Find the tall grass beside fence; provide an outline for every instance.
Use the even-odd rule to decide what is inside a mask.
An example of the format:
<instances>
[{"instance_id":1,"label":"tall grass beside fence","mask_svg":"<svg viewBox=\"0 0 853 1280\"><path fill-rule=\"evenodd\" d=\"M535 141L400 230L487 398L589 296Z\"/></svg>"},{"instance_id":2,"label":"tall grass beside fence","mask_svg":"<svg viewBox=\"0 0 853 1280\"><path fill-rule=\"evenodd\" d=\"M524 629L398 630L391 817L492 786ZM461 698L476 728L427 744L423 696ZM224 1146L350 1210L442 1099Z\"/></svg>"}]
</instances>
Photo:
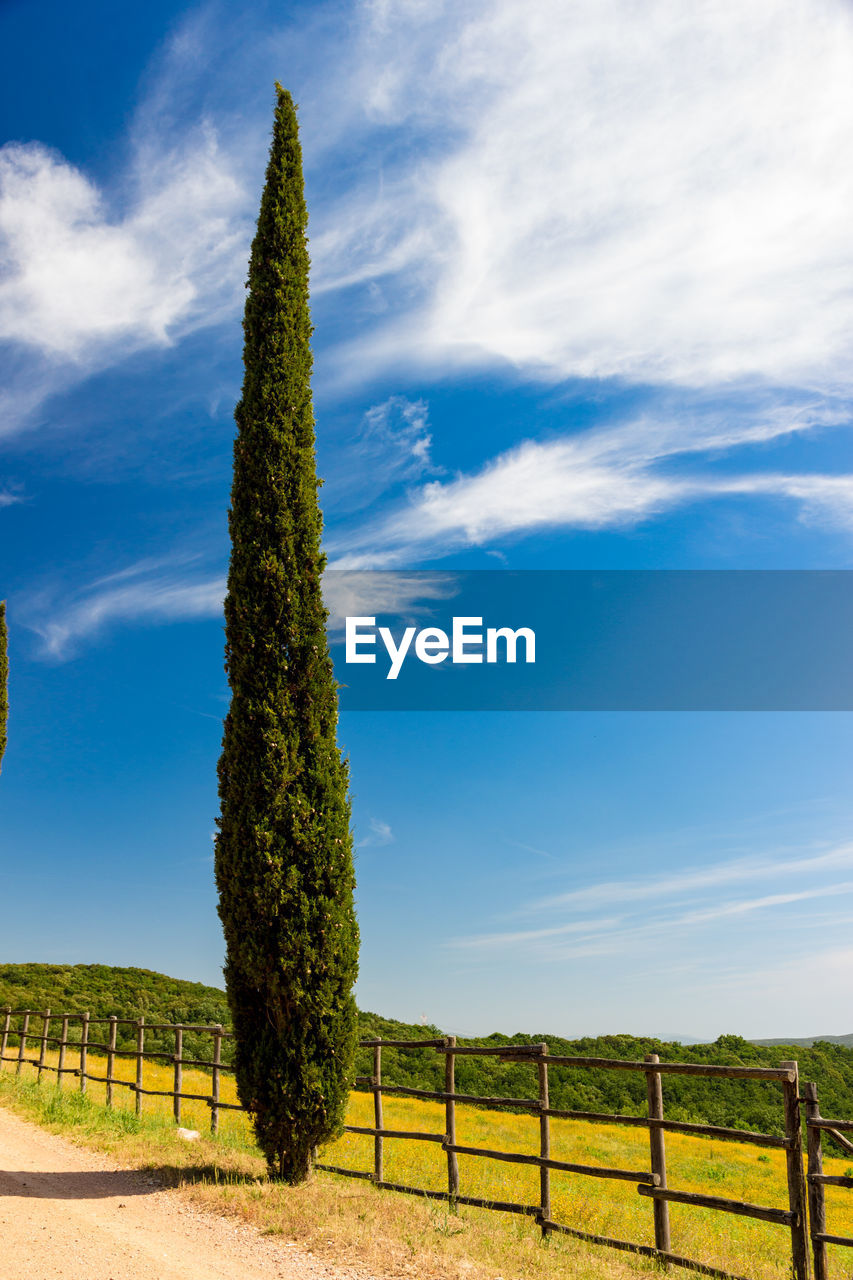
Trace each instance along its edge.
<instances>
[{"instance_id":1,"label":"tall grass beside fence","mask_svg":"<svg viewBox=\"0 0 853 1280\"><path fill-rule=\"evenodd\" d=\"M145 1062L145 1087L163 1092L146 1096L141 1117L136 1114L134 1092L115 1087L111 1111L106 1111L106 1079L88 1081L84 1097L79 1090L80 1049L66 1048L64 1086L59 1090L47 1073L59 1064L58 1050L45 1050L38 1093L45 1121L67 1125L96 1123L96 1110L119 1142L123 1134L168 1140L175 1133L173 1107L174 1063ZM673 1133L667 1135L667 1167L670 1184L691 1192L708 1192L753 1203L784 1206L787 1201L786 1151ZM720 1214L700 1207L672 1204L672 1233L680 1250L702 1264L756 1280L789 1280L791 1258L785 1233L773 1224ZM553 1217L594 1235L634 1240L651 1248L654 1244L653 1219L631 1182L595 1180L552 1170L550 1191ZM554 1160L586 1165L643 1167L648 1160L648 1134L642 1128L551 1119L550 1152ZM539 1116L494 1111L458 1103L454 1107L457 1145L523 1154L539 1148ZM536 1203L540 1193L539 1168L459 1154L459 1181L469 1195L491 1202ZM441 1145L387 1137L383 1140L384 1180L439 1192L447 1186L447 1159ZM182 1126L201 1132L206 1161L215 1150L242 1158L241 1168L262 1172L247 1115L237 1110L223 1111L218 1136L207 1137L211 1110L205 1103L193 1099L183 1101ZM383 1124L388 1131L443 1133L446 1115L443 1102L392 1095L383 1098ZM375 1138L370 1134L348 1133L320 1153L321 1160L358 1173L371 1170ZM853 1195L841 1187L825 1186L827 1216L838 1234L853 1235ZM8 1061L2 1078L5 1088L35 1091L40 1054L24 1062L20 1076ZM374 1098L368 1093L352 1093L346 1123L359 1128L374 1128ZM827 1245L828 1280L847 1280L851 1262L849 1251ZM483 1212L462 1206L458 1222L437 1206L428 1211L451 1232L462 1231ZM187 1066L181 1082L186 1093L210 1094L210 1072ZM505 1218L495 1231L535 1238L535 1223ZM851 1172L851 1161L824 1156L823 1175L844 1177ZM118 1058L114 1064L115 1081L136 1082L136 1062ZM89 1051L86 1069L94 1076L107 1077L107 1056ZM234 1077L221 1073L221 1102L237 1104ZM187 1160L193 1144L184 1143Z\"/></svg>"}]
</instances>

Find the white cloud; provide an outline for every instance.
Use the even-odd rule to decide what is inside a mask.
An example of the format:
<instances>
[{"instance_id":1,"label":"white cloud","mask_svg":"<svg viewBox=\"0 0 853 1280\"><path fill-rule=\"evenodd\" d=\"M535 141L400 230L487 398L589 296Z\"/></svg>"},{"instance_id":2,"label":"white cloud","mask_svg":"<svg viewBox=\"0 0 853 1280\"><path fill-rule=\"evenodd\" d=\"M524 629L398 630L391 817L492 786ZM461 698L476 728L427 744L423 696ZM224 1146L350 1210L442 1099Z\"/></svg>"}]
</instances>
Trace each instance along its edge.
<instances>
[{"instance_id":1,"label":"white cloud","mask_svg":"<svg viewBox=\"0 0 853 1280\"><path fill-rule=\"evenodd\" d=\"M144 560L116 573L97 580L63 598L58 591L44 591L21 603L20 612L22 619L42 639L41 655L60 662L70 658L82 642L100 635L110 627L124 623L159 623L221 616L225 591L225 580L221 577L192 576L175 563Z\"/></svg>"},{"instance_id":2,"label":"white cloud","mask_svg":"<svg viewBox=\"0 0 853 1280\"><path fill-rule=\"evenodd\" d=\"M621 425L543 441L525 441L490 461L478 471L443 482L437 479L409 492L408 501L358 529L339 533L330 543L337 568L383 567L413 561L425 554L448 554L458 547L481 546L492 540L557 528L608 529L649 520L688 502L731 495L774 497L798 502L803 519L853 527L853 475L753 473L716 474L707 463L676 471L670 461L699 454L714 455L739 446L763 443L820 426L832 426L847 419L835 409L815 407L784 411L777 407L764 414L746 413L739 427L717 414L656 419L646 415Z\"/></svg>"},{"instance_id":3,"label":"white cloud","mask_svg":"<svg viewBox=\"0 0 853 1280\"><path fill-rule=\"evenodd\" d=\"M496 363L545 380L619 378L646 385L684 384L723 390L733 407L728 419L664 410L613 429L520 444L468 474L430 482L430 427L423 402L395 396L370 409L353 451L353 483L342 473L330 488L343 513L356 511L400 483L419 486L387 516L337 537L338 564L373 567L546 528L609 529L650 520L690 501L735 494L788 499L805 520L852 527L853 507L849 477L782 472L721 475L668 460L753 444L844 420L844 411L815 399L851 392L849 353L853 327L853 172L843 162L853 118L853 12L840 0L761 0L686 7L677 0L474 1L456 6L407 0L354 0L345 43L333 11L317 11L307 32L263 30L242 19L219 28L207 9L180 27L145 82L145 97L130 131L127 170L107 189L38 144L0 149L0 335L28 353L0 395L10 431L51 393L141 347L162 345L238 311L254 200L245 177L268 137L269 94L237 113L238 86L272 77L272 63L292 56L312 201L311 244L314 294L340 293L359 337L322 359L330 377L365 377L398 363L443 372ZM755 388L769 384L775 403L758 413ZM223 72L216 94L208 88L213 65Z\"/></svg>"},{"instance_id":4,"label":"white cloud","mask_svg":"<svg viewBox=\"0 0 853 1280\"><path fill-rule=\"evenodd\" d=\"M546 940L563 939L567 936L576 934L591 935L602 933L612 934L622 924L622 917L611 916L592 920L577 921L546 928L527 930L506 931L455 939L448 945L466 950L486 950L501 949L521 944L526 946Z\"/></svg>"},{"instance_id":5,"label":"white cloud","mask_svg":"<svg viewBox=\"0 0 853 1280\"><path fill-rule=\"evenodd\" d=\"M801 519L814 524L824 524L849 531L853 530L853 475L823 475L819 474L785 475L767 473L719 483L718 492L776 495L794 500L800 505Z\"/></svg>"},{"instance_id":6,"label":"white cloud","mask_svg":"<svg viewBox=\"0 0 853 1280\"><path fill-rule=\"evenodd\" d=\"M821 897L842 897L853 893L853 882L841 882L810 889L804 889L784 894L769 894L753 898L722 903L711 907L689 912L680 917L676 923L680 926L692 926L734 916L739 916L780 906L784 906Z\"/></svg>"},{"instance_id":7,"label":"white cloud","mask_svg":"<svg viewBox=\"0 0 853 1280\"><path fill-rule=\"evenodd\" d=\"M693 492L689 484L676 478L656 477L642 467L596 460L574 439L543 443L526 441L489 462L481 471L445 482L433 481L412 492L407 503L360 529L334 537L329 545L338 568L402 564L426 553L448 554L460 546L483 545L491 539L563 526L598 528L643 520L683 501Z\"/></svg>"},{"instance_id":8,"label":"white cloud","mask_svg":"<svg viewBox=\"0 0 853 1280\"><path fill-rule=\"evenodd\" d=\"M853 14L842 0L759 0L686 7L678 0L537 0L499 0L459 5L355 1L344 46L339 24L315 14L306 52L303 34L232 22L219 34L209 14L198 14L175 33L146 84L147 94L131 132L132 151L122 201L43 147L14 145L2 151L0 225L5 240L0 333L74 360L125 343L160 343L216 315L242 271L253 203L240 182L246 154L267 131L253 94L250 115L236 113L235 67L250 68L253 84L296 49L307 166L321 194L312 205L313 288L317 294L363 283L381 294L387 319L372 315L349 351L351 371L360 374L395 360L447 366L502 360L549 378L617 376L645 383L723 384L755 376L780 384L850 390L849 345L853 322L853 175L843 162L853 119ZM209 66L222 69L220 97L209 93Z\"/></svg>"},{"instance_id":9,"label":"white cloud","mask_svg":"<svg viewBox=\"0 0 853 1280\"><path fill-rule=\"evenodd\" d=\"M162 343L236 310L255 201L242 178L268 136L269 97L254 91L247 108L244 83L261 84L283 62L297 89L312 203L311 246L315 295L347 289L358 338L328 362L331 376L361 377L398 362L443 370L497 361L551 379L616 377L646 384L734 385L755 377L779 385L850 391L848 352L853 324L853 174L843 162L853 118L853 14L842 0L761 0L686 7L677 0L537 0L479 0L461 5L353 0L343 41L339 14L319 7L305 30L263 26L202 10L178 29L145 81L145 96L131 130L127 173L110 191L38 145L2 151L0 332L60 359L102 365L136 346Z\"/></svg>"},{"instance_id":10,"label":"white cloud","mask_svg":"<svg viewBox=\"0 0 853 1280\"><path fill-rule=\"evenodd\" d=\"M427 572L385 572L341 571L331 567L323 574L323 599L329 614L328 628L333 637L342 634L347 616L367 616L389 614L406 620L429 613L433 601L444 600L454 595L457 589L452 578L446 574L434 575Z\"/></svg>"},{"instance_id":11,"label":"white cloud","mask_svg":"<svg viewBox=\"0 0 853 1280\"><path fill-rule=\"evenodd\" d=\"M156 165L135 176L136 194L125 213L111 214L105 195L80 171L39 145L10 144L0 150L0 338L70 362L98 361L108 349L125 352L141 346L163 344L190 328L210 322L233 304L239 277L235 260L243 228L234 222L245 196L209 131L181 152L160 156Z\"/></svg>"},{"instance_id":12,"label":"white cloud","mask_svg":"<svg viewBox=\"0 0 853 1280\"><path fill-rule=\"evenodd\" d=\"M838 919L818 920L812 912L796 915L798 904L823 898L844 898L853 894L853 881L836 878L838 872L853 870L853 843L781 858L754 857L624 881L603 881L535 900L520 909L520 914L550 915L555 922L452 939L447 945L473 955L516 950L548 960L595 955L621 955L628 951L647 960L658 947L689 935L696 956L721 946L722 934L748 915L753 931L778 929L778 914L783 911L790 936L798 924L806 930L838 928ZM721 892L735 885L758 885L758 891L738 897L721 896ZM778 891L779 879L797 879L789 891Z\"/></svg>"},{"instance_id":13,"label":"white cloud","mask_svg":"<svg viewBox=\"0 0 853 1280\"><path fill-rule=\"evenodd\" d=\"M829 870L853 868L853 844L846 844L818 853L810 853L794 858L745 858L632 881L604 881L534 901L528 909L579 908L596 905L644 901L696 895L726 885L789 875L806 876Z\"/></svg>"},{"instance_id":14,"label":"white cloud","mask_svg":"<svg viewBox=\"0 0 853 1280\"><path fill-rule=\"evenodd\" d=\"M399 394L371 407L365 415L364 428L361 439L363 449L367 454L374 450L393 455L389 467L403 478L410 478L431 469L430 453L432 438L428 428L428 408L425 400L411 401Z\"/></svg>"},{"instance_id":15,"label":"white cloud","mask_svg":"<svg viewBox=\"0 0 853 1280\"><path fill-rule=\"evenodd\" d=\"M402 395L395 395L367 409L357 431L333 453L326 479L331 491L331 503L335 514L348 513L365 508L396 486L414 481L426 475L438 473L431 460L432 439L427 402L421 399L413 401Z\"/></svg>"},{"instance_id":16,"label":"white cloud","mask_svg":"<svg viewBox=\"0 0 853 1280\"><path fill-rule=\"evenodd\" d=\"M394 836L390 825L385 821L372 817L369 821L369 834L357 842L357 847L361 849L372 847L384 847L394 842Z\"/></svg>"},{"instance_id":17,"label":"white cloud","mask_svg":"<svg viewBox=\"0 0 853 1280\"><path fill-rule=\"evenodd\" d=\"M851 389L849 349L853 323L853 175L843 162L853 121L853 12L840 0L761 0L686 7L677 0L639 5L628 0L501 0L455 7L398 3L362 6L364 26L352 85L366 104L363 135L373 121L377 159L320 214L314 249L323 288L371 278L388 291L396 278L398 305L387 325L371 331L353 347L353 362L420 361L467 364L499 359L551 378L616 376L646 383L714 385L758 376L779 385Z\"/></svg>"},{"instance_id":18,"label":"white cloud","mask_svg":"<svg viewBox=\"0 0 853 1280\"><path fill-rule=\"evenodd\" d=\"M73 656L84 642L93 640L111 628L129 624L157 625L200 618L221 618L227 586L225 576L205 572L198 564L199 556L175 555L161 559L146 558L70 591L65 584L43 588L19 600L18 613L25 625L41 638L40 656L61 662ZM342 634L346 615L389 614L406 619L428 616L434 601L447 599L456 589L452 577L424 572L339 572L331 569L323 577L323 598L329 613L329 632L334 638Z\"/></svg>"}]
</instances>

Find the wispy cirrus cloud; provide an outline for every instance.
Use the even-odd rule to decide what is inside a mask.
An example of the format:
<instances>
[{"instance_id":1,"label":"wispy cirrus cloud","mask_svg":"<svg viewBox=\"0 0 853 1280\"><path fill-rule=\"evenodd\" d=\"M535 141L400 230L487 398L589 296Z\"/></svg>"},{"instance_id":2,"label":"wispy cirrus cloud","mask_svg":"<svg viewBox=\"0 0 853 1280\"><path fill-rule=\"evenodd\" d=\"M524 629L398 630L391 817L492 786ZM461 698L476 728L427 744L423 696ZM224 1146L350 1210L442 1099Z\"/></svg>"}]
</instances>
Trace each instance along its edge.
<instances>
[{"instance_id":1,"label":"wispy cirrus cloud","mask_svg":"<svg viewBox=\"0 0 853 1280\"><path fill-rule=\"evenodd\" d=\"M688 11L675 0L639 7L617 0L546 0L534 9L518 0L460 6L362 5L351 82L362 89L362 131L374 121L381 187L369 163L320 214L315 243L319 283L325 290L370 281L398 305L353 346L354 359L471 365L495 358L546 377L618 377L650 383L717 385L758 375L778 385L850 389L848 347L853 318L853 240L848 218L853 180L839 163L853 119L853 92L847 67L853 44L853 16L842 0L760 0L746 8L731 1ZM416 148L393 148L402 136L418 139Z\"/></svg>"},{"instance_id":2,"label":"wispy cirrus cloud","mask_svg":"<svg viewBox=\"0 0 853 1280\"><path fill-rule=\"evenodd\" d=\"M238 83L272 81L282 59L299 98L312 216L313 289L321 310L345 304L356 339L338 340L334 326L317 328L327 385L349 385L398 368L448 374L489 366L524 380L616 380L649 388L703 388L729 397L729 412L715 421L668 407L620 427L521 443L450 479L431 468L426 403L391 395L369 409L352 445L352 479L336 476L334 491L344 517L381 500L386 510L336 534L332 550L342 565L397 566L422 556L543 530L627 528L693 503L723 497L786 501L802 520L849 529L853 523L850 477L805 470L717 469L709 455L848 420L853 302L853 177L840 162L853 120L853 16L842 0L761 0L685 10L678 1L587 0L420 5L352 0L343 41L339 11L319 6L307 34L202 9L178 29L151 70L128 139L126 166L108 187L36 143L0 150L0 334L19 355L4 392L2 433L32 421L43 398L127 356L237 315L271 95L256 93L237 113ZM222 69L218 97L207 89L211 65Z\"/></svg>"},{"instance_id":3,"label":"wispy cirrus cloud","mask_svg":"<svg viewBox=\"0 0 853 1280\"><path fill-rule=\"evenodd\" d=\"M525 379L588 381L593 392L603 378L660 390L661 410L629 423L556 439L522 442L463 475L419 485L379 517L337 536L334 549L343 564L389 566L542 530L630 528L691 504L729 497L786 503L799 521L848 531L853 521L853 483L847 474L773 467L754 455L740 472L718 465L720 454L850 421L849 343L853 332L853 267L853 233L847 216L853 179L836 164L853 120L853 90L845 66L853 50L853 14L840 0L733 3L686 11L674 0L639 8L622 0L547 0L533 12L519 0L484 6L361 5L352 81L362 85L361 137L368 160L315 216L314 257L321 292L362 289L363 318L358 339L338 350L335 368L357 379L396 366L450 373L496 365ZM687 388L727 398L726 413L705 416L674 400Z\"/></svg>"},{"instance_id":4,"label":"wispy cirrus cloud","mask_svg":"<svg viewBox=\"0 0 853 1280\"><path fill-rule=\"evenodd\" d=\"M847 424L848 414L836 407L813 407L753 413L734 426L728 416L715 413L678 417L643 415L625 423L541 441L527 440L492 459L478 471L423 484L372 522L336 533L329 546L337 568L387 567L496 540L558 529L609 529L648 521L692 502L732 496L784 499L793 502L803 520L820 521L845 528L853 526L853 475L793 474L756 470L736 472L718 467L719 457L749 445L764 444L796 433Z\"/></svg>"},{"instance_id":5,"label":"wispy cirrus cloud","mask_svg":"<svg viewBox=\"0 0 853 1280\"><path fill-rule=\"evenodd\" d=\"M550 944L557 940L563 940L574 935L583 935L588 938L601 934L611 935L623 924L623 916L612 915L535 929L494 932L455 939L448 943L451 947L469 951L487 951L521 946L526 947L544 942Z\"/></svg>"},{"instance_id":6,"label":"wispy cirrus cloud","mask_svg":"<svg viewBox=\"0 0 853 1280\"><path fill-rule=\"evenodd\" d=\"M853 895L853 881L842 876L853 869L853 844L843 844L827 849L778 858L749 857L629 880L593 882L583 887L530 901L515 914L551 917L555 922L514 928L452 939L445 945L473 956L508 950L549 961L585 956L621 955L628 950L648 961L660 946L679 945L678 939L689 936L696 955L719 946L721 934L748 917L752 929L773 931L782 917L793 932L838 925L839 919L825 920L812 911L797 915L798 904L829 898L847 898ZM779 881L793 882L788 890L779 891Z\"/></svg>"},{"instance_id":7,"label":"wispy cirrus cloud","mask_svg":"<svg viewBox=\"0 0 853 1280\"><path fill-rule=\"evenodd\" d=\"M369 832L357 842L358 849L385 847L393 843L395 838L391 826L383 820L375 818L369 818Z\"/></svg>"},{"instance_id":8,"label":"wispy cirrus cloud","mask_svg":"<svg viewBox=\"0 0 853 1280\"><path fill-rule=\"evenodd\" d=\"M432 439L427 402L422 399L412 400L402 395L394 395L370 407L363 415L357 428L331 456L325 478L331 489L331 510L336 517L363 510L401 486L413 483L425 476L441 473L431 459Z\"/></svg>"},{"instance_id":9,"label":"wispy cirrus cloud","mask_svg":"<svg viewBox=\"0 0 853 1280\"><path fill-rule=\"evenodd\" d=\"M148 625L221 616L225 590L225 577L195 572L179 561L154 561L145 559L70 592L60 587L40 591L23 600L19 608L20 620L41 638L40 657L56 661L65 661L74 655L85 642L90 642L111 628L126 624Z\"/></svg>"},{"instance_id":10,"label":"wispy cirrus cloud","mask_svg":"<svg viewBox=\"0 0 853 1280\"><path fill-rule=\"evenodd\" d=\"M714 906L686 912L677 920L677 924L683 928L733 917L738 917L761 911L826 897L843 897L853 894L853 881L843 881L819 887L797 890L782 894L767 894L753 898L724 902Z\"/></svg>"},{"instance_id":11,"label":"wispy cirrus cloud","mask_svg":"<svg viewBox=\"0 0 853 1280\"><path fill-rule=\"evenodd\" d=\"M721 385L758 377L777 385L850 390L849 339L853 326L852 177L841 163L853 117L849 64L853 43L853 16L842 0L758 0L747 8L732 1L688 11L675 0L638 7L624 0L549 0L426 6L356 0L348 10L348 40L322 6L311 20L312 59L299 32L253 21L219 24L197 13L174 35L152 75L132 133L132 199L118 217L89 178L40 148L12 148L5 156L7 260L15 270L6 297L24 305L16 335L70 355L111 333L159 342L203 311L215 279L241 272L251 207L241 181L249 135L261 126L259 94L236 128L234 67L251 67L255 81L287 56L300 100L312 205L313 288L317 295L364 288L358 340L348 347L353 375L395 363L466 367L496 360L548 379L616 377L649 384ZM224 71L219 101L207 92L205 69L219 59ZM59 284L57 317L43 316L47 278ZM37 228L53 271L40 275L31 239ZM81 291L82 316L64 304Z\"/></svg>"},{"instance_id":12,"label":"wispy cirrus cloud","mask_svg":"<svg viewBox=\"0 0 853 1280\"><path fill-rule=\"evenodd\" d=\"M40 640L38 656L51 661L66 661L111 630L132 625L164 625L189 620L221 617L227 585L225 575L211 572L201 556L175 554L159 558L145 558L74 588L58 581L21 597L16 605L19 618ZM456 590L452 578L424 573L387 572L383 574L329 571L323 577L323 596L329 614L328 629L333 639L342 636L346 615L387 614L407 618L428 616L435 601L445 599Z\"/></svg>"},{"instance_id":13,"label":"wispy cirrus cloud","mask_svg":"<svg viewBox=\"0 0 853 1280\"><path fill-rule=\"evenodd\" d=\"M631 880L607 880L533 900L526 909L535 912L560 908L579 909L617 903L632 903L673 898L695 900L696 895L734 884L843 869L853 869L853 844L843 844L820 853L810 852L798 857L771 858L765 857L742 858L695 867L686 870Z\"/></svg>"}]
</instances>

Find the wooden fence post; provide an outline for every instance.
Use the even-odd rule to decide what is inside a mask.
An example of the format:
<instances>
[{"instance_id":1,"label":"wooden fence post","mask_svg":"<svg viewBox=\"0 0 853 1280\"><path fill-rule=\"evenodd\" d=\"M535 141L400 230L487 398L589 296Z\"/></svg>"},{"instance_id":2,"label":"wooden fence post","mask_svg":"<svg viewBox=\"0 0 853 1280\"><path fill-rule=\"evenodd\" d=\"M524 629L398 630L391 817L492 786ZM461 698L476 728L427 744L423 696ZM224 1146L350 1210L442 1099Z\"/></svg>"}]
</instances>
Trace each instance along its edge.
<instances>
[{"instance_id":1,"label":"wooden fence post","mask_svg":"<svg viewBox=\"0 0 853 1280\"><path fill-rule=\"evenodd\" d=\"M218 1134L219 1114L221 1049L223 1028L221 1024L217 1024L214 1029L213 1038L212 1096L211 1101L211 1133Z\"/></svg>"},{"instance_id":2,"label":"wooden fence post","mask_svg":"<svg viewBox=\"0 0 853 1280\"><path fill-rule=\"evenodd\" d=\"M174 1081L174 1089L173 1112L176 1123L180 1125L181 1119L182 1064L183 1044L183 1030L179 1027L175 1028Z\"/></svg>"},{"instance_id":3,"label":"wooden fence post","mask_svg":"<svg viewBox=\"0 0 853 1280\"><path fill-rule=\"evenodd\" d=\"M143 1082L143 1063L145 1024L145 1019L142 1015L137 1022L136 1065L136 1100L135 1111L137 1116L141 1115L143 1100L142 1088Z\"/></svg>"},{"instance_id":4,"label":"wooden fence post","mask_svg":"<svg viewBox=\"0 0 853 1280\"><path fill-rule=\"evenodd\" d=\"M788 1142L786 1150L787 1175L790 1211L795 1215L791 1227L793 1275L794 1280L810 1280L810 1265L806 1199L806 1185L804 1176L799 1095L798 1065L796 1061L784 1061L779 1064L781 1068L789 1070L793 1076L793 1081L783 1081L785 1113L785 1129Z\"/></svg>"},{"instance_id":5,"label":"wooden fence post","mask_svg":"<svg viewBox=\"0 0 853 1280\"><path fill-rule=\"evenodd\" d=\"M446 1141L449 1146L456 1146L455 1077L455 1055L452 1051L445 1054L445 1114ZM457 1200L459 1193L459 1174L457 1153L448 1150L447 1155L448 1187L450 1209L454 1214L458 1212ZM445 1040L447 1049L452 1050L456 1045L456 1036L447 1036Z\"/></svg>"},{"instance_id":6,"label":"wooden fence post","mask_svg":"<svg viewBox=\"0 0 853 1280\"><path fill-rule=\"evenodd\" d=\"M68 1039L69 1014L65 1013L62 1017L59 1054L57 1078L58 1087L62 1089Z\"/></svg>"},{"instance_id":7,"label":"wooden fence post","mask_svg":"<svg viewBox=\"0 0 853 1280\"><path fill-rule=\"evenodd\" d=\"M374 1128L383 1129L383 1106L381 1088L381 1045L375 1044L373 1048L373 1077L374 1115ZM374 1181L379 1185L384 1179L383 1138L377 1133L374 1137Z\"/></svg>"},{"instance_id":8,"label":"wooden fence post","mask_svg":"<svg viewBox=\"0 0 853 1280\"><path fill-rule=\"evenodd\" d=\"M113 1089L115 1054L117 1034L117 1017L111 1014L110 1018L109 1041L106 1089L106 1103L107 1107L112 1107L113 1103Z\"/></svg>"},{"instance_id":9,"label":"wooden fence post","mask_svg":"<svg viewBox=\"0 0 853 1280\"><path fill-rule=\"evenodd\" d=\"M827 1280L828 1272L827 1245L825 1241L815 1239L816 1234L826 1232L826 1215L824 1185L812 1179L823 1175L822 1150L822 1132L820 1128L812 1128L807 1125L806 1133L808 1162L808 1196L810 1228L815 1280ZM820 1118L816 1083L804 1083L803 1091L807 1121Z\"/></svg>"},{"instance_id":10,"label":"wooden fence post","mask_svg":"<svg viewBox=\"0 0 853 1280\"><path fill-rule=\"evenodd\" d=\"M81 1026L80 1069L80 1090L81 1094L86 1094L87 1079L86 1081L87 1063L89 1022L90 1015L88 1011L82 1015Z\"/></svg>"},{"instance_id":11,"label":"wooden fence post","mask_svg":"<svg viewBox=\"0 0 853 1280\"><path fill-rule=\"evenodd\" d=\"M548 1050L547 1043L541 1043L541 1056L537 1063L540 1110L539 1118L540 1136L540 1155L543 1160L550 1160L550 1118L547 1113L549 1106L549 1088L547 1054ZM550 1169L543 1165L540 1169L540 1225L543 1236L547 1236L549 1229L546 1224L551 1220Z\"/></svg>"},{"instance_id":12,"label":"wooden fence post","mask_svg":"<svg viewBox=\"0 0 853 1280\"><path fill-rule=\"evenodd\" d=\"M11 1019L11 1006L6 1006L4 1012L4 1022L0 1052L0 1069L4 1069L4 1061L6 1053L10 1027Z\"/></svg>"},{"instance_id":13,"label":"wooden fence post","mask_svg":"<svg viewBox=\"0 0 853 1280\"><path fill-rule=\"evenodd\" d=\"M40 1081L44 1068L51 1011L48 1007L43 1016L43 1024L39 1056L37 1077Z\"/></svg>"},{"instance_id":14,"label":"wooden fence post","mask_svg":"<svg viewBox=\"0 0 853 1280\"><path fill-rule=\"evenodd\" d=\"M650 1123L649 1128L651 1163L651 1172L659 1177L658 1187L667 1188L667 1175L664 1130L659 1126ZM671 1252L671 1238L668 1202L655 1198L653 1202L654 1216L655 1244L656 1249L664 1253ZM646 1073L648 1105L648 1115L650 1120L664 1120L664 1112L661 1074L652 1070ZM659 1054L648 1054L644 1061L654 1064L659 1063Z\"/></svg>"},{"instance_id":15,"label":"wooden fence post","mask_svg":"<svg viewBox=\"0 0 853 1280\"><path fill-rule=\"evenodd\" d=\"M18 1057L16 1065L16 1074L20 1076L21 1072L25 1050L25 1044L27 1036L30 1016L30 1010L24 1011L20 1037Z\"/></svg>"}]
</instances>

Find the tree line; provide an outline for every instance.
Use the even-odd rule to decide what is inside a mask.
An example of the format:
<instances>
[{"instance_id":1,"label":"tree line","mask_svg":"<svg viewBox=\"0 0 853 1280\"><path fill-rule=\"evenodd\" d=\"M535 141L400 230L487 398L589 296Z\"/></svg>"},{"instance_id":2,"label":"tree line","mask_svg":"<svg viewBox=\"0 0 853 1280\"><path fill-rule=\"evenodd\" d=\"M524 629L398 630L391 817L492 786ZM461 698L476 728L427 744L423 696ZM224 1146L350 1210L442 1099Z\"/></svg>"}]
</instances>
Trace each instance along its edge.
<instances>
[{"instance_id":1,"label":"tree line","mask_svg":"<svg viewBox=\"0 0 853 1280\"><path fill-rule=\"evenodd\" d=\"M22 965L0 965L0 1005L41 1010L50 1007L55 1013L88 1011L94 1016L145 1017L148 1023L175 1022L232 1025L225 993L217 988L172 978L151 971L102 965ZM664 1061L686 1061L722 1065L774 1066L791 1057L799 1061L801 1079L816 1081L824 1115L853 1119L853 1048L820 1040L811 1046L760 1045L734 1035L723 1035L712 1043L690 1045L622 1034L571 1040L549 1034L495 1034L481 1038L459 1038L458 1044L493 1046L546 1040L553 1055L640 1060L653 1051ZM783 1132L779 1092L772 1083L744 1080L721 1081L698 1077L667 1076L664 1080L667 1118L775 1133ZM557 1109L644 1115L646 1107L645 1077L632 1073L551 1066L549 1073L551 1103ZM456 1061L457 1090L464 1093L529 1099L538 1096L535 1067L526 1063L506 1063L493 1058L460 1057ZM439 1092L444 1086L444 1055L425 1049L382 1050L383 1082ZM436 1026L407 1023L362 1011L358 1016L359 1039L434 1040L444 1033ZM186 1056L210 1058L211 1039L201 1033L184 1033ZM149 1031L145 1047L171 1053L174 1040L168 1032ZM361 1048L356 1055L355 1075L372 1074L372 1051ZM134 1028L119 1028L118 1047L134 1048ZM231 1041L223 1042L224 1065L233 1063Z\"/></svg>"}]
</instances>

